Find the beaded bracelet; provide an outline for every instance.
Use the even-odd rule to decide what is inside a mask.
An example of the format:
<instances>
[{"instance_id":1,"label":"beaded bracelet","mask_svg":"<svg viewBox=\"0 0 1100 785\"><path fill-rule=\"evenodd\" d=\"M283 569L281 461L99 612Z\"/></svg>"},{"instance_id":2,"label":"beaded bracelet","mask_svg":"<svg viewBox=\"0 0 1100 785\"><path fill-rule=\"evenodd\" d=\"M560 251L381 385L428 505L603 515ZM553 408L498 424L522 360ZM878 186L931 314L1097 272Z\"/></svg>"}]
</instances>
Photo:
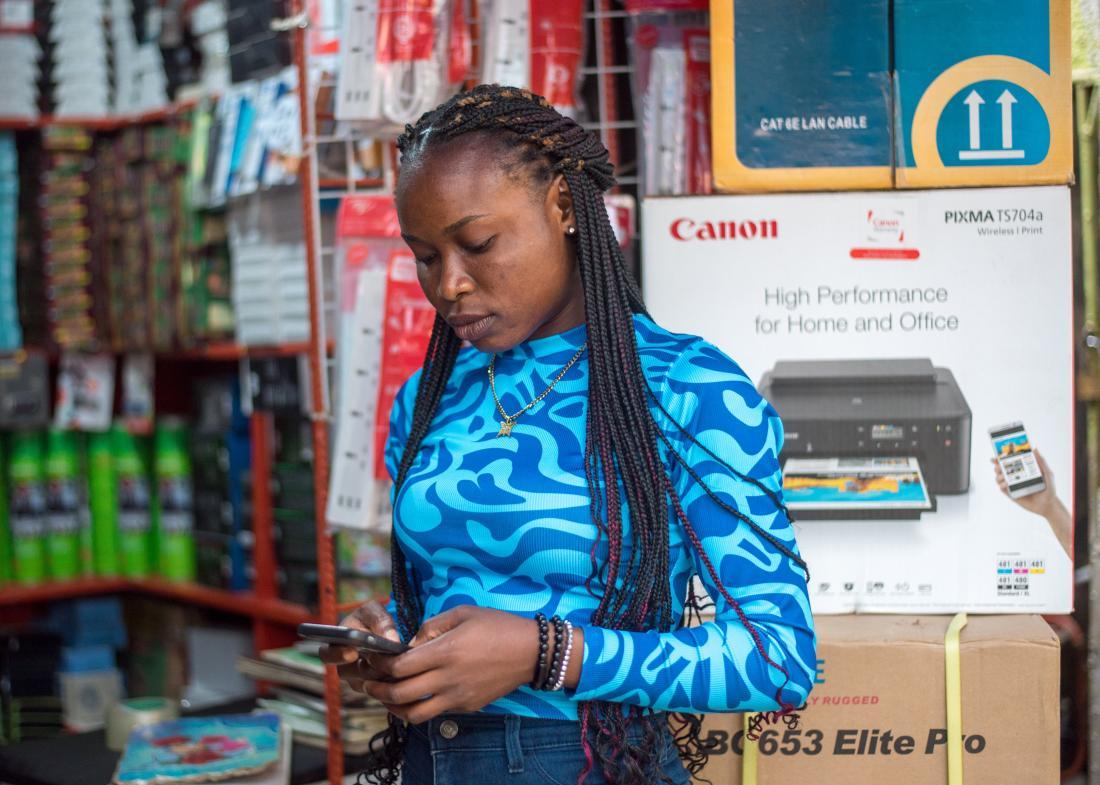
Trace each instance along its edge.
<instances>
[{"instance_id":1,"label":"beaded bracelet","mask_svg":"<svg viewBox=\"0 0 1100 785\"><path fill-rule=\"evenodd\" d=\"M549 623L546 616L540 612L535 614L535 619L539 626L539 651L538 660L536 665L534 678L530 684L533 689L541 689L541 686L548 677L548 660L547 656Z\"/></svg>"},{"instance_id":2,"label":"beaded bracelet","mask_svg":"<svg viewBox=\"0 0 1100 785\"><path fill-rule=\"evenodd\" d=\"M551 688L551 690L559 690L563 689L568 669L569 662L573 644L573 626L571 622L566 621L566 642L564 655L561 662L560 671L557 680Z\"/></svg>"},{"instance_id":3,"label":"beaded bracelet","mask_svg":"<svg viewBox=\"0 0 1100 785\"><path fill-rule=\"evenodd\" d=\"M564 640L565 625L560 616L555 615L551 621L555 628L555 646L550 670L545 681L541 684L540 689L545 690L552 690L552 685L557 682L563 656L564 656Z\"/></svg>"}]
</instances>

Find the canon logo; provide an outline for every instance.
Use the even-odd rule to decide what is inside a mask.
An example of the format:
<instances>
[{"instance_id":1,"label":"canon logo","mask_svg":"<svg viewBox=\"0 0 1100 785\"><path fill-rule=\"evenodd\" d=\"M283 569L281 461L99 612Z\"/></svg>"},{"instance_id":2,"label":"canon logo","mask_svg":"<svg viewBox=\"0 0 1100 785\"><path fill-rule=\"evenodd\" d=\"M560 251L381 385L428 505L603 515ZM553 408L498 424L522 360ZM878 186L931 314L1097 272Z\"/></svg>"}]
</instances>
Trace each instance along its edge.
<instances>
[{"instance_id":1,"label":"canon logo","mask_svg":"<svg viewBox=\"0 0 1100 785\"><path fill-rule=\"evenodd\" d=\"M678 241L701 240L766 239L778 238L777 220L753 221L697 221L687 218L678 218L671 223L669 229L671 236Z\"/></svg>"}]
</instances>

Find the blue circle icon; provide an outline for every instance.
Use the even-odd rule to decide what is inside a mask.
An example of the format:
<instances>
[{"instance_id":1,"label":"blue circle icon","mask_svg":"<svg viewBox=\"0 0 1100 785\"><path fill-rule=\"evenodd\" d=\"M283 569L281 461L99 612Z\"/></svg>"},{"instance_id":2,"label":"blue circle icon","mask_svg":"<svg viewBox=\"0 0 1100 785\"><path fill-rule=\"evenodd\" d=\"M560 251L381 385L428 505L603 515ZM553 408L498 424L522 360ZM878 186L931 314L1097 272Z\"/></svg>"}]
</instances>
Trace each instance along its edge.
<instances>
[{"instance_id":1,"label":"blue circle icon","mask_svg":"<svg viewBox=\"0 0 1100 785\"><path fill-rule=\"evenodd\" d=\"M1050 126L1042 105L1032 94L1019 85L1002 80L985 80L967 86L952 97L941 113L937 128L937 144L940 157L944 166L1013 166L1038 164L1045 159L1050 147Z\"/></svg>"}]
</instances>

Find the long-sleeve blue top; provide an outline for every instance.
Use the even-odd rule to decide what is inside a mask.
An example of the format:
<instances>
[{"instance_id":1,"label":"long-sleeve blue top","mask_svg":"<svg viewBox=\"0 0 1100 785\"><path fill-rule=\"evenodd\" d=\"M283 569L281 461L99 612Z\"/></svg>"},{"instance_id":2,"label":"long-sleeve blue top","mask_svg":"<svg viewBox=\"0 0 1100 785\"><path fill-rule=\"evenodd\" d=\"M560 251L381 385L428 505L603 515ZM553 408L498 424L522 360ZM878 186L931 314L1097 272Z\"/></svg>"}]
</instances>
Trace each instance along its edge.
<instances>
[{"instance_id":1,"label":"long-sleeve blue top","mask_svg":"<svg viewBox=\"0 0 1100 785\"><path fill-rule=\"evenodd\" d=\"M577 688L547 693L523 686L483 708L486 712L576 720L578 700L603 700L673 711L711 712L777 709L776 688L790 704L801 706L810 690L816 665L815 638L804 572L750 527L720 506L659 446L688 517L724 588L740 605L770 657L789 672L789 681L762 657L750 633L724 598L670 508L670 588L676 614L682 611L689 579L698 574L716 605L713 621L667 632L628 632L596 627L590 621L599 601L587 589L594 540L599 564L607 563L607 537L597 538L584 467L588 378L587 351L542 401L519 417L510 436L498 438L501 419L488 384L489 355L469 346L461 349L435 418L405 481L394 497L394 526L427 618L465 603L529 616L559 614L584 630L582 670ZM665 410L717 456L782 498L779 452L784 434L779 416L733 360L699 337L669 333L641 314L634 321L642 369ZM584 324L564 333L528 341L496 356L496 390L506 411L513 414L544 391L587 338ZM657 422L680 454L718 496L797 553L793 527L784 512L757 485L735 475L687 438L651 403ZM392 410L386 460L392 479L409 431L419 371L400 390ZM628 560L630 536L624 535L623 564ZM600 595L605 586L596 578L591 588Z\"/></svg>"}]
</instances>

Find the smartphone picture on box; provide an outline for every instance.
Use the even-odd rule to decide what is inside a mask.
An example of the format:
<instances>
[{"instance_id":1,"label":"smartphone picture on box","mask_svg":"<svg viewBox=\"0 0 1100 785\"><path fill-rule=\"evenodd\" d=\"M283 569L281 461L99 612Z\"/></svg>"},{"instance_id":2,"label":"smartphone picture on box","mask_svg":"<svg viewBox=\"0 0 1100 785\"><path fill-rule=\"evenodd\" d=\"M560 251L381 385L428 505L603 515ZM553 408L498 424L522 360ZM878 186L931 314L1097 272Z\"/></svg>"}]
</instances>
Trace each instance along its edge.
<instances>
[{"instance_id":1,"label":"smartphone picture on box","mask_svg":"<svg viewBox=\"0 0 1100 785\"><path fill-rule=\"evenodd\" d=\"M1009 495L1013 498L1019 498L1044 490L1046 485L1022 422L1017 421L991 428L989 431L994 451L1008 486Z\"/></svg>"}]
</instances>

